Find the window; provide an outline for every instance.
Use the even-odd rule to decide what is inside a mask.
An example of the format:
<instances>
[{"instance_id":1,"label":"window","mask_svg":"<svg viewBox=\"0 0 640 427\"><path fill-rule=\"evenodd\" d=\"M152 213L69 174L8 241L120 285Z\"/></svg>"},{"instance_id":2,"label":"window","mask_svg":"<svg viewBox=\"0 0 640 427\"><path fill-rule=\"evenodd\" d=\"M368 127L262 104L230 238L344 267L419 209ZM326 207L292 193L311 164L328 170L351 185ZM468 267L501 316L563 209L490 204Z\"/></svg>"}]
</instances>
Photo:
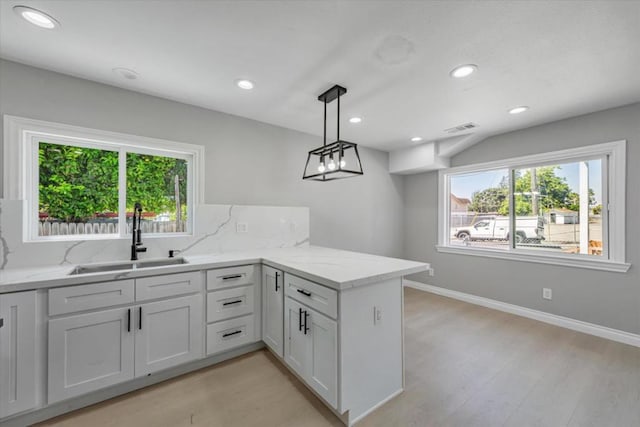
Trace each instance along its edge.
<instances>
[{"instance_id":1,"label":"window","mask_svg":"<svg viewBox=\"0 0 640 427\"><path fill-rule=\"evenodd\" d=\"M24 226L26 240L74 240L122 238L130 234L134 205L139 202L143 208L141 225L142 233L158 236L175 236L193 233L194 200L200 200L198 176L201 147L191 145L92 130L25 119L10 117L5 119L9 134L15 137L5 148L6 160L5 197L25 199ZM10 167L11 157L19 167Z\"/></svg>"},{"instance_id":2,"label":"window","mask_svg":"<svg viewBox=\"0 0 640 427\"><path fill-rule=\"evenodd\" d=\"M621 141L501 161L453 168L440 173L439 251L514 259L619 271L626 271L629 267L624 258L624 214L625 142Z\"/></svg>"}]
</instances>

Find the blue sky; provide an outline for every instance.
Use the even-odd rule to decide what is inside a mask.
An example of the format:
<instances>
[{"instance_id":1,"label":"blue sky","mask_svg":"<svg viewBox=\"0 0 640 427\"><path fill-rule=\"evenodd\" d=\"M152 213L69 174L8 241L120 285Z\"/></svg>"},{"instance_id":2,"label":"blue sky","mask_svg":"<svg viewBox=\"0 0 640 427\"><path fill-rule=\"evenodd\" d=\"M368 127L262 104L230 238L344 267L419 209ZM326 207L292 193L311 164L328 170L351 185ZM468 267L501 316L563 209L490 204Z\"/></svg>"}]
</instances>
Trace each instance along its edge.
<instances>
[{"instance_id":1,"label":"blue sky","mask_svg":"<svg viewBox=\"0 0 640 427\"><path fill-rule=\"evenodd\" d=\"M501 170L478 172L455 176L451 178L451 192L458 197L471 199L473 193L477 191L481 191L485 189L498 186L504 177L508 176L508 169L501 169ZM579 164L577 163L560 164L560 169L555 170L557 175L565 178L572 191L577 193L579 189ZM589 185L594 191L597 202L600 203L602 199L601 170L601 159L589 161Z\"/></svg>"}]
</instances>

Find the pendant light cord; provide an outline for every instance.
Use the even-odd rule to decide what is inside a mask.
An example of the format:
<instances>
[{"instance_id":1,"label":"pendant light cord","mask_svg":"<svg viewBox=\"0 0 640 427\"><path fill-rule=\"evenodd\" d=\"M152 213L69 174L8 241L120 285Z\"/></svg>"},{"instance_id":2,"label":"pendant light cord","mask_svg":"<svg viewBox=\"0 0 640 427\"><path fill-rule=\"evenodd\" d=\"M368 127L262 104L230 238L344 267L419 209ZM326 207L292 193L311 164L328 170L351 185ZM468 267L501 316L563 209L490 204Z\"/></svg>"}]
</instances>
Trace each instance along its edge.
<instances>
[{"instance_id":1,"label":"pendant light cord","mask_svg":"<svg viewBox=\"0 0 640 427\"><path fill-rule=\"evenodd\" d=\"M340 94L338 91L337 104L337 141L341 140L340 139Z\"/></svg>"},{"instance_id":2,"label":"pendant light cord","mask_svg":"<svg viewBox=\"0 0 640 427\"><path fill-rule=\"evenodd\" d=\"M325 97L324 104L324 120L323 139L323 146L326 146L326 138L327 118L327 104L326 99Z\"/></svg>"}]
</instances>

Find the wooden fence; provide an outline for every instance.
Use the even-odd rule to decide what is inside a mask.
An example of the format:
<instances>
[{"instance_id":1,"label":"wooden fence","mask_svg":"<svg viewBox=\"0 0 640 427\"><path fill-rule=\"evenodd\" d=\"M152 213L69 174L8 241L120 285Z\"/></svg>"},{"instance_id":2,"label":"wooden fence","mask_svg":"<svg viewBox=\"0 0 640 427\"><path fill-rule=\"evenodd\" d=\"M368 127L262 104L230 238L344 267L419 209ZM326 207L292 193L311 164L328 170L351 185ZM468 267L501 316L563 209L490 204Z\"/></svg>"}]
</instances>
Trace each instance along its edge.
<instances>
[{"instance_id":1,"label":"wooden fence","mask_svg":"<svg viewBox=\"0 0 640 427\"><path fill-rule=\"evenodd\" d=\"M76 223L41 221L39 224L39 236L79 235L98 234L119 234L119 227L117 223L96 222ZM186 222L182 221L177 228L175 221L143 221L141 224L142 233L164 233L183 232L186 228ZM127 227L130 234L132 225L128 222Z\"/></svg>"}]
</instances>

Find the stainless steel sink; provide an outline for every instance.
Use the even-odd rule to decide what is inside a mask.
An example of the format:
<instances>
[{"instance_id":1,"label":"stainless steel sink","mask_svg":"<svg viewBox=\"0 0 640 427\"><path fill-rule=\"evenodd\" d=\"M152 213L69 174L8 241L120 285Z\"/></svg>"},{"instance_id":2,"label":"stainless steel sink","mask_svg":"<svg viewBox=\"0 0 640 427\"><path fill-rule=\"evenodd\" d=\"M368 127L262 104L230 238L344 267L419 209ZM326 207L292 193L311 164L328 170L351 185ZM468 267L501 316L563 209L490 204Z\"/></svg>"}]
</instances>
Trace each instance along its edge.
<instances>
[{"instance_id":1,"label":"stainless steel sink","mask_svg":"<svg viewBox=\"0 0 640 427\"><path fill-rule=\"evenodd\" d=\"M188 263L184 258L180 257L176 257L174 258L150 260L139 261L135 263L137 268L145 268L166 266L187 264Z\"/></svg>"},{"instance_id":2,"label":"stainless steel sink","mask_svg":"<svg viewBox=\"0 0 640 427\"><path fill-rule=\"evenodd\" d=\"M96 264L82 265L78 266L71 271L68 275L74 275L95 273L128 270L132 270L156 267L187 264L188 263L183 257L176 257L176 258L149 260L132 262L126 262L110 264Z\"/></svg>"}]
</instances>

